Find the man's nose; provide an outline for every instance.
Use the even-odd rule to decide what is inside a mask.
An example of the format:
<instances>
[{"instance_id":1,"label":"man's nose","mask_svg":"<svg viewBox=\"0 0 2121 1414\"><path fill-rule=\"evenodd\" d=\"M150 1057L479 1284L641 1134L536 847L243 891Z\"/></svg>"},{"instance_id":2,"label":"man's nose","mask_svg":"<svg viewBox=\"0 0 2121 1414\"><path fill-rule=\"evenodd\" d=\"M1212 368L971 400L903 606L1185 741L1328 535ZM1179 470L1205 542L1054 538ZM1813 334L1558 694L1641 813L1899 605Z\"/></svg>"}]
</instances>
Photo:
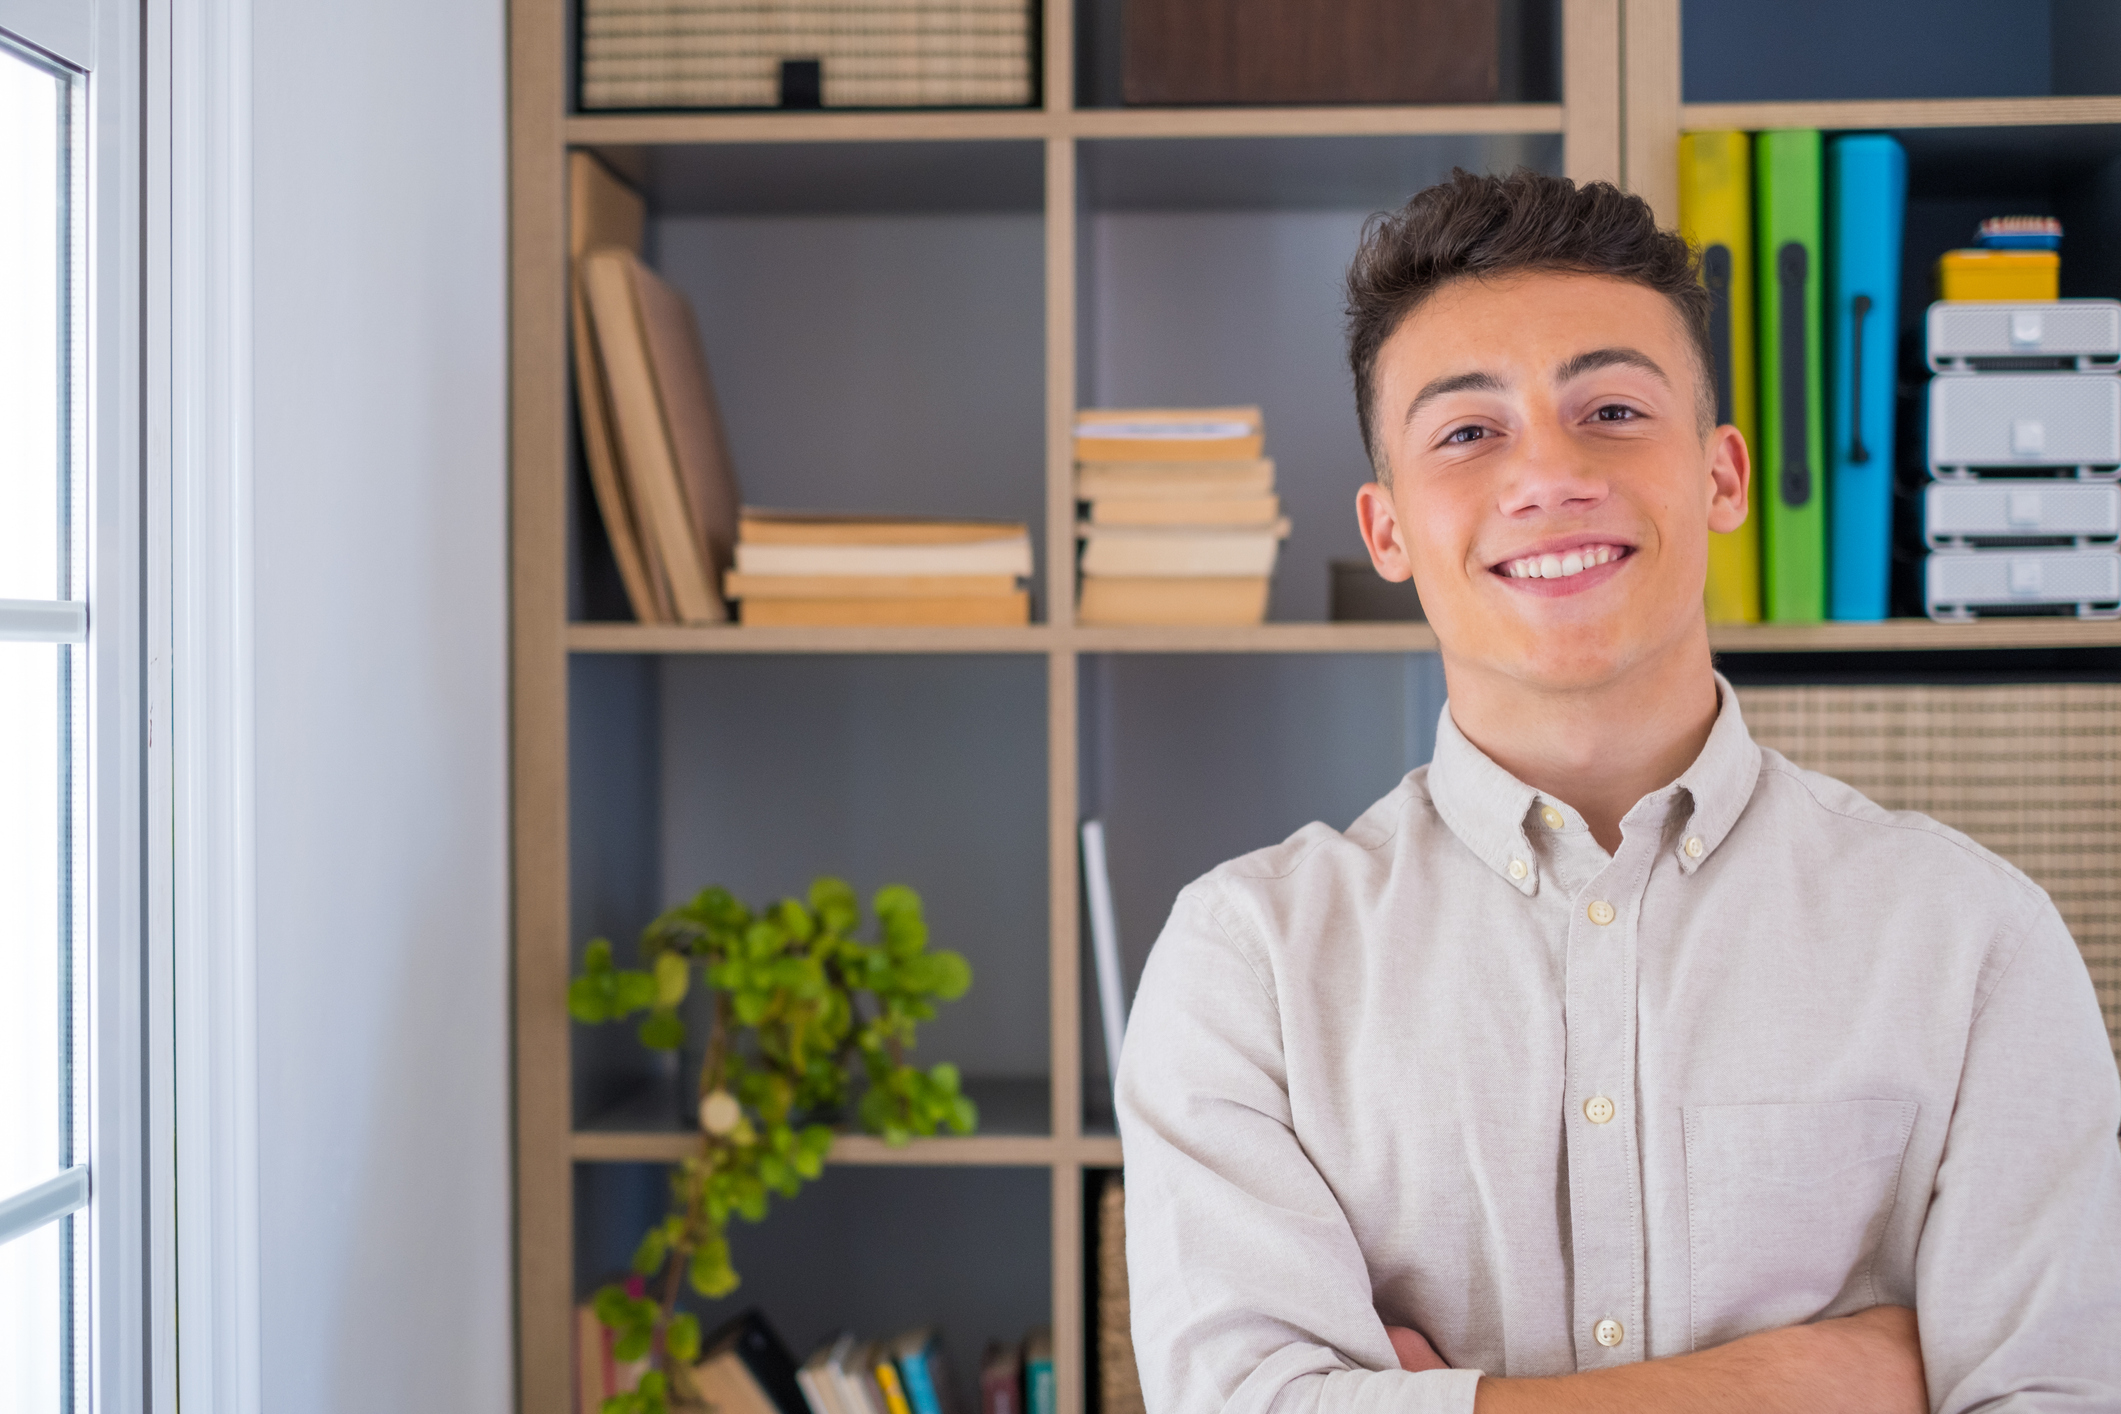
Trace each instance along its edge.
<instances>
[{"instance_id":1,"label":"man's nose","mask_svg":"<svg viewBox=\"0 0 2121 1414\"><path fill-rule=\"evenodd\" d=\"M1562 428L1547 422L1535 421L1521 430L1500 491L1502 513L1513 517L1531 513L1564 514L1582 513L1602 502L1608 492L1606 482Z\"/></svg>"}]
</instances>

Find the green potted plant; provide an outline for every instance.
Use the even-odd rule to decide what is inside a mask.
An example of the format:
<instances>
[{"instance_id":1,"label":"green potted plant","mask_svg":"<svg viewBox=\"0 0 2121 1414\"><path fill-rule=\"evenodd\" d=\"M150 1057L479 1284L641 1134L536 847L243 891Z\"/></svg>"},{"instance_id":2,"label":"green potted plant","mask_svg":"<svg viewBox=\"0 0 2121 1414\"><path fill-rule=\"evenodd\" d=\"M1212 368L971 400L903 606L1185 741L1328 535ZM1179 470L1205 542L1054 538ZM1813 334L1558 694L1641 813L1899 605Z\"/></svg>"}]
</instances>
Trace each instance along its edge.
<instances>
[{"instance_id":1,"label":"green potted plant","mask_svg":"<svg viewBox=\"0 0 2121 1414\"><path fill-rule=\"evenodd\" d=\"M976 1128L977 1111L948 1062L921 1069L906 1061L920 1023L969 989L972 971L956 952L930 949L920 896L902 885L886 886L871 899L878 938L860 941L861 909L852 888L829 876L814 881L805 900L786 899L756 912L716 886L657 917L641 935L641 969L616 967L608 939L593 940L567 995L570 1014L589 1025L618 1021L645 1011L636 1034L651 1049L676 1052L687 1040L681 1006L697 984L712 998L698 1087L699 1148L671 1172L671 1211L642 1238L632 1260L633 1281L603 1286L594 1297L597 1316L614 1331L616 1358L651 1362L634 1389L606 1401L603 1414L656 1414L705 1404L690 1374L702 1340L697 1318L676 1308L684 1285L708 1299L727 1295L740 1281L730 1259L725 1225L732 1214L756 1223L766 1216L771 1194L790 1199L821 1172L835 1131L827 1121L844 1114L851 1100L859 1127L895 1145L945 1129L965 1135Z\"/></svg>"}]
</instances>

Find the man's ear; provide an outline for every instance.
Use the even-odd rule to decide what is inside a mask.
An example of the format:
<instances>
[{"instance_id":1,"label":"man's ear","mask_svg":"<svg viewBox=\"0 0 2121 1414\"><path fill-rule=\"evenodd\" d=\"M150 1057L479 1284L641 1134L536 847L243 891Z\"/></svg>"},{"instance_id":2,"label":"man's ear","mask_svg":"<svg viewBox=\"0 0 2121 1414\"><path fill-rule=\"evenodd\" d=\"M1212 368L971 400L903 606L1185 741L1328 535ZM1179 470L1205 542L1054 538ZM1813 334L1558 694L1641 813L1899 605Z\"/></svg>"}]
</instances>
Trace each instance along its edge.
<instances>
[{"instance_id":1,"label":"man's ear","mask_svg":"<svg viewBox=\"0 0 2121 1414\"><path fill-rule=\"evenodd\" d=\"M1361 487L1357 497L1358 520L1364 542L1377 572L1388 581L1406 581L1412 577L1411 559L1401 533L1398 516L1388 489L1374 481Z\"/></svg>"},{"instance_id":2,"label":"man's ear","mask_svg":"<svg viewBox=\"0 0 2121 1414\"><path fill-rule=\"evenodd\" d=\"M1729 533L1743 525L1748 515L1751 474L1750 454L1742 435L1735 426L1722 425L1710 433L1711 462L1709 472L1712 485L1712 497L1708 517L1708 527L1712 532Z\"/></svg>"}]
</instances>

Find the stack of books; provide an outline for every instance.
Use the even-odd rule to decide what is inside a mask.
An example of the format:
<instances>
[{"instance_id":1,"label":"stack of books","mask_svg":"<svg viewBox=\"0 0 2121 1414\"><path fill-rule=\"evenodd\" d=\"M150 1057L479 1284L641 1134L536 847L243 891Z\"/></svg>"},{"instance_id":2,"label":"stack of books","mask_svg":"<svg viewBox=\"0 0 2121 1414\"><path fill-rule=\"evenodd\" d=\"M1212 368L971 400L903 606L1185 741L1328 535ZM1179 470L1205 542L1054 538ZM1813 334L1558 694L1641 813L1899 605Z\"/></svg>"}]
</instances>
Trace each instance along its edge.
<instances>
[{"instance_id":1,"label":"stack of books","mask_svg":"<svg viewBox=\"0 0 2121 1414\"><path fill-rule=\"evenodd\" d=\"M716 582L730 560L740 499L696 318L686 298L642 262L637 253L645 219L644 201L590 154L570 154L572 322L578 412L588 471L615 563L636 619L643 624L723 622L728 616Z\"/></svg>"},{"instance_id":2,"label":"stack of books","mask_svg":"<svg viewBox=\"0 0 2121 1414\"><path fill-rule=\"evenodd\" d=\"M818 1346L796 1375L807 1408L787 1414L956 1414L956 1403L938 1335L930 1328L920 1328L887 1340L864 1342L847 1333ZM1023 1341L991 1343L982 1358L979 1414L1054 1414L1055 1400L1050 1333L1042 1329L1031 1332Z\"/></svg>"},{"instance_id":3,"label":"stack of books","mask_svg":"<svg viewBox=\"0 0 2121 1414\"><path fill-rule=\"evenodd\" d=\"M1034 103L1032 0L647 0L584 0L581 9L581 107L586 110L665 108L1020 106Z\"/></svg>"},{"instance_id":4,"label":"stack of books","mask_svg":"<svg viewBox=\"0 0 2121 1414\"><path fill-rule=\"evenodd\" d=\"M1290 532L1274 491L1274 463L1263 455L1263 422L1258 407L1088 410L1078 413L1075 428L1076 497L1087 509L1079 524L1081 587L1078 620L1087 625L1254 625L1263 621L1280 542Z\"/></svg>"},{"instance_id":5,"label":"stack of books","mask_svg":"<svg viewBox=\"0 0 2121 1414\"><path fill-rule=\"evenodd\" d=\"M916 1328L886 1340L862 1341L847 1333L821 1344L799 1368L784 1342L758 1310L747 1310L706 1336L690 1375L717 1414L960 1414L939 1334L931 1327ZM1021 1341L990 1343L981 1362L979 1414L1056 1414L1051 1332L1039 1327ZM577 1414L601 1414L606 1400L634 1391L649 1362L615 1360L612 1334L587 1302L576 1309Z\"/></svg>"},{"instance_id":6,"label":"stack of books","mask_svg":"<svg viewBox=\"0 0 2121 1414\"><path fill-rule=\"evenodd\" d=\"M1025 584L1033 569L1028 527L1020 522L927 519L744 509L739 518L733 570L724 578L724 593L740 604L739 621L746 626L1019 626L1029 622L1029 594Z\"/></svg>"},{"instance_id":7,"label":"stack of books","mask_svg":"<svg viewBox=\"0 0 2121 1414\"><path fill-rule=\"evenodd\" d=\"M695 1383L717 1414L809 1414L791 1353L763 1315L754 1308L735 1317L703 1339L700 1357L690 1370ZM621 1362L613 1358L613 1332L599 1322L592 1305L585 1303L576 1309L576 1414L601 1414L607 1400L633 1392L650 1364L644 1359Z\"/></svg>"}]
</instances>

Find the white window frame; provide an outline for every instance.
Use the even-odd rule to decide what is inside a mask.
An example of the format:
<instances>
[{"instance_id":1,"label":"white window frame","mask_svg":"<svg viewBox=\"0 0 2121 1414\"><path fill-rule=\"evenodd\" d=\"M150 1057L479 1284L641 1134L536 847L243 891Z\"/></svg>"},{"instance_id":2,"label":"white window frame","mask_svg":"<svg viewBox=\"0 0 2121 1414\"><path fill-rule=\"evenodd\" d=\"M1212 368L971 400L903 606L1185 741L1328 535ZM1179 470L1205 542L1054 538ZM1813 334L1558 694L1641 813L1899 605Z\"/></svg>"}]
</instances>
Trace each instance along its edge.
<instances>
[{"instance_id":1,"label":"white window frame","mask_svg":"<svg viewBox=\"0 0 2121 1414\"><path fill-rule=\"evenodd\" d=\"M259 1414L260 1389L253 798L251 350L251 8L238 0L0 0L0 28L89 76L86 118L87 542L89 1065L88 1090L89 1390L96 1414L189 1410ZM44 1197L72 1209L78 1175Z\"/></svg>"},{"instance_id":2,"label":"white window frame","mask_svg":"<svg viewBox=\"0 0 2121 1414\"><path fill-rule=\"evenodd\" d=\"M167 1005L152 1005L151 1017L168 1019L170 1131L180 1137L168 1183L157 1174L150 1189L172 1194L173 1219L155 1226L179 1237L157 1296L175 1316L174 1370L156 1369L155 1391L175 1390L178 1409L260 1414L261 1390L255 939L251 237L252 108L251 12L248 0L148 0L146 32L147 410L151 428L146 463L148 696L151 733L149 819L170 824L151 831L148 871L150 957L168 959Z\"/></svg>"}]
</instances>

